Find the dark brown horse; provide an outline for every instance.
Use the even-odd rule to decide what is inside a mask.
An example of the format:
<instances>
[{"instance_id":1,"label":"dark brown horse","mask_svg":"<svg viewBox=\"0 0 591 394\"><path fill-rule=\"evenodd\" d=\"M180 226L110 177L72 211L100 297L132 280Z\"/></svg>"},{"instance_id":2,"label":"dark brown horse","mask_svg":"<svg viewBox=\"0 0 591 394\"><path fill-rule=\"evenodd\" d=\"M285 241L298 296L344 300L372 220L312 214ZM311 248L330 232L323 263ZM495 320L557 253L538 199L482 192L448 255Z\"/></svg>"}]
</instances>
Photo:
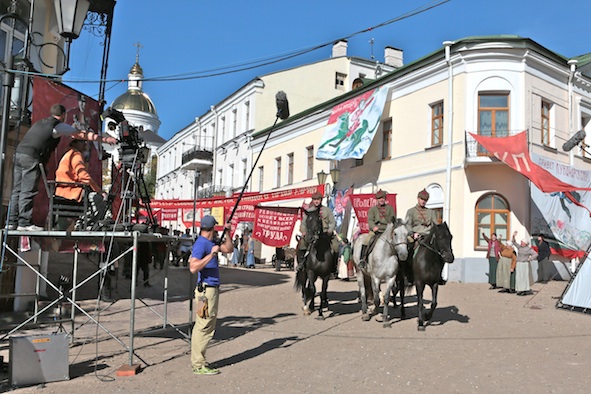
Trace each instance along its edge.
<instances>
[{"instance_id":1,"label":"dark brown horse","mask_svg":"<svg viewBox=\"0 0 591 394\"><path fill-rule=\"evenodd\" d=\"M445 263L453 263L454 257L451 243L452 237L446 222L433 227L427 236L417 239L418 245L410 261L409 260L411 272L406 275L412 283L413 279L416 290L418 306L418 331L425 331L425 322L430 320L437 305L438 286L441 276L441 272ZM432 291L432 297L431 306L428 312L424 312L423 297L424 290L427 285L431 287ZM404 287L401 287L401 314L404 318Z\"/></svg>"},{"instance_id":2,"label":"dark brown horse","mask_svg":"<svg viewBox=\"0 0 591 394\"><path fill-rule=\"evenodd\" d=\"M330 275L335 271L337 257L331 248L332 235L323 232L322 225L322 221L318 210L307 212L306 219L306 240L308 247L305 257L304 269L297 272L295 280L295 288L302 291L303 305L304 314L308 315L315 309L314 300L316 292L315 283L318 277L322 279L322 289L320 293L320 306L318 310L319 318L324 319L323 315L322 308L328 307L327 290Z\"/></svg>"}]
</instances>

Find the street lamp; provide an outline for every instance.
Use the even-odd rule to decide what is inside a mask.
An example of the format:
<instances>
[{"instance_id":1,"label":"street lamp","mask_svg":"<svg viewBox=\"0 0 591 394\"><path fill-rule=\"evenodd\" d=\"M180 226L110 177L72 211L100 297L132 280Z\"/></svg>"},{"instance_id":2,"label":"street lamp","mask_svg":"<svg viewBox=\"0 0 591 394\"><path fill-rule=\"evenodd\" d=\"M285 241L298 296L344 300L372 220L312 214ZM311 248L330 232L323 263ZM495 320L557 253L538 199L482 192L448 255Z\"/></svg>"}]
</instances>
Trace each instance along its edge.
<instances>
[{"instance_id":1,"label":"street lamp","mask_svg":"<svg viewBox=\"0 0 591 394\"><path fill-rule=\"evenodd\" d=\"M56 12L58 32L66 39L67 49L66 51L65 70L69 70L70 48L72 40L78 38L88 11L90 4L90 0L54 0L55 12Z\"/></svg>"}]
</instances>

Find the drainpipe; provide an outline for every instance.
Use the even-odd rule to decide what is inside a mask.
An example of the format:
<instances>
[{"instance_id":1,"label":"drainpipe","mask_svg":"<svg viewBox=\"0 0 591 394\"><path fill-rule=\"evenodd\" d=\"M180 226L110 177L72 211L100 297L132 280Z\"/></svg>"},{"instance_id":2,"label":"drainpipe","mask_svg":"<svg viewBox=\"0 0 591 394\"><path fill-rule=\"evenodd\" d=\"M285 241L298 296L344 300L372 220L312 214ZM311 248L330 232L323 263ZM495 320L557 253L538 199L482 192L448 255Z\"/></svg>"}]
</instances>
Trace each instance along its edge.
<instances>
[{"instance_id":1,"label":"drainpipe","mask_svg":"<svg viewBox=\"0 0 591 394\"><path fill-rule=\"evenodd\" d=\"M213 154L212 177L212 190L216 191L215 190L216 180L217 170L216 172L217 159L217 155L218 123L218 113L213 105L209 107L211 111L214 115L215 127L214 132L214 136L212 150Z\"/></svg>"},{"instance_id":2,"label":"drainpipe","mask_svg":"<svg viewBox=\"0 0 591 394\"><path fill-rule=\"evenodd\" d=\"M446 180L446 194L444 203L443 220L449 224L452 189L451 169L452 163L453 128L453 66L450 58L451 46L453 45L453 41L445 41L443 44L445 48L445 60L448 66L448 89L447 112L446 116L447 120L447 125L446 129L447 133L447 157ZM445 263L442 273L442 278L447 281L448 277L449 265Z\"/></svg>"},{"instance_id":3,"label":"drainpipe","mask_svg":"<svg viewBox=\"0 0 591 394\"><path fill-rule=\"evenodd\" d=\"M569 120L568 118L569 126L569 138L572 138L574 134L574 119L573 90L573 84L574 76L576 69L577 60L569 60L567 64L570 66L570 72L568 80L568 108ZM569 153L569 164L574 167L574 149L571 149Z\"/></svg>"}]
</instances>

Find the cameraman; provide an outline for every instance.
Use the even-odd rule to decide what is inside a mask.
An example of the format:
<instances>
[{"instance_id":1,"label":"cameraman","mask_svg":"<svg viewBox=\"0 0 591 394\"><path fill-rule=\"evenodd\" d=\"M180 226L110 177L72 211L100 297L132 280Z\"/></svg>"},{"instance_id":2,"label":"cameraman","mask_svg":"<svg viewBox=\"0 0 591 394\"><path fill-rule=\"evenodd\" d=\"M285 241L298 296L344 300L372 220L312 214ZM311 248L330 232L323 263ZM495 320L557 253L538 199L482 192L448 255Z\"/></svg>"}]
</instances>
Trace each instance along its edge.
<instances>
[{"instance_id":1,"label":"cameraman","mask_svg":"<svg viewBox=\"0 0 591 394\"><path fill-rule=\"evenodd\" d=\"M72 126L65 123L66 109L62 104L54 104L51 108L51 116L38 121L32 125L16 148L14 165L13 188L10 203L10 209L7 230L42 231L44 227L39 227L32 223L33 200L38 191L38 185L40 174L39 164L46 164L51 154L57 147L62 136L67 136L92 141L103 142L113 145L118 141L111 137L102 137L92 132L85 130L77 130Z\"/></svg>"}]
</instances>

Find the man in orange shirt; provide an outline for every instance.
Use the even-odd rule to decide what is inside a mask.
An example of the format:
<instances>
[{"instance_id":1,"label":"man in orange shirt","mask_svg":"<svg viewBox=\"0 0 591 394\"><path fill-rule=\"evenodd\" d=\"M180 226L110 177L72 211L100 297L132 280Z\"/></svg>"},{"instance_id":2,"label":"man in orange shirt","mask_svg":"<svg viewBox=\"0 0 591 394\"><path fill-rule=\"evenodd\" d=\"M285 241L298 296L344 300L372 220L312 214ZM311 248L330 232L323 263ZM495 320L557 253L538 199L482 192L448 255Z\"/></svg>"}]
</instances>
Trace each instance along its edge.
<instances>
[{"instance_id":1,"label":"man in orange shirt","mask_svg":"<svg viewBox=\"0 0 591 394\"><path fill-rule=\"evenodd\" d=\"M94 222L94 218L98 213L104 209L105 201L103 197L103 192L96 182L92 179L88 171L83 152L87 151L87 142L84 140L74 139L70 144L70 148L63 156L56 171L55 182L75 182L88 184L92 190L88 197L91 210L91 216L90 223ZM57 184L55 195L67 199L81 203L83 199L83 188L75 185L61 185Z\"/></svg>"}]
</instances>

